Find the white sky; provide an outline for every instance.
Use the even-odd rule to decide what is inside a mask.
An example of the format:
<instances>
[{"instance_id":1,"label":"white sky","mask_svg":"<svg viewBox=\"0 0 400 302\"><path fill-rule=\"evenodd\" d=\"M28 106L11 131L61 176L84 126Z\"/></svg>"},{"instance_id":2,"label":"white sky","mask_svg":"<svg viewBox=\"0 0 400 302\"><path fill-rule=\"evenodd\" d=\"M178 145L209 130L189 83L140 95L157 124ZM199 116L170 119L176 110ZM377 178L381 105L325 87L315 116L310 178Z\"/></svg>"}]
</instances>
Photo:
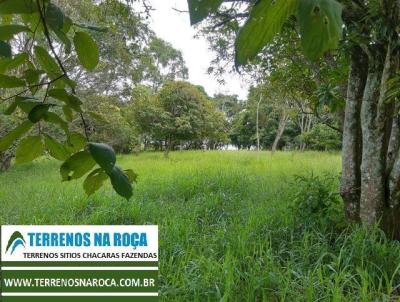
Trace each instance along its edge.
<instances>
[{"instance_id":1,"label":"white sky","mask_svg":"<svg viewBox=\"0 0 400 302\"><path fill-rule=\"evenodd\" d=\"M245 99L248 91L248 84L237 75L227 74L224 77L226 84L221 86L213 76L207 74L207 70L213 57L212 51L209 48L208 42L203 38L193 38L197 31L190 26L189 16L188 13L181 13L172 9L175 8L182 11L188 11L187 0L150 0L149 2L154 9L151 14L150 26L156 32L157 36L172 44L173 47L181 51L189 71L189 81L196 85L202 85L206 90L208 94L212 96L216 93L237 94L240 99Z\"/></svg>"}]
</instances>

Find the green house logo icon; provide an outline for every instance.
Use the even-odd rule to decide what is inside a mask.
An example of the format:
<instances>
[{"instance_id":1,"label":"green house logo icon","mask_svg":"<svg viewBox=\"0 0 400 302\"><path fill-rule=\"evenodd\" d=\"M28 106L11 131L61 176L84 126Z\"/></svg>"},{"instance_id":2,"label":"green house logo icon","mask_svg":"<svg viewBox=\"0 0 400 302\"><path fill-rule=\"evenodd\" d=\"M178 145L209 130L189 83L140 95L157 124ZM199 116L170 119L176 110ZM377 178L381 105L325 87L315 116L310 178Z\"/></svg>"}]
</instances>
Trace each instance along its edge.
<instances>
[{"instance_id":1,"label":"green house logo icon","mask_svg":"<svg viewBox=\"0 0 400 302\"><path fill-rule=\"evenodd\" d=\"M25 240L23 236L19 231L15 231L11 236L8 242L6 249L6 253L10 250L11 250L10 254L12 255L18 246L22 246L25 248L26 241Z\"/></svg>"}]
</instances>

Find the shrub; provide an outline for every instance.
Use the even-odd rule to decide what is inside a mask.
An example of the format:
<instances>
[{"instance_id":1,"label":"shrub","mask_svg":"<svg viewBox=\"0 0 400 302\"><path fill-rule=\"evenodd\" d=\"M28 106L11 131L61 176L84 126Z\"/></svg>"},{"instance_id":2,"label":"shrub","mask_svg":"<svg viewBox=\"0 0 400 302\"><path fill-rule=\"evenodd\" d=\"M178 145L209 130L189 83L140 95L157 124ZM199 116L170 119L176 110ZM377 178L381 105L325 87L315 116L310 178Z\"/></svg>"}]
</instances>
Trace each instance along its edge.
<instances>
[{"instance_id":1,"label":"shrub","mask_svg":"<svg viewBox=\"0 0 400 302\"><path fill-rule=\"evenodd\" d=\"M308 149L323 151L337 150L341 150L341 134L334 130L323 124L318 124L313 127L311 131L302 134L302 135L298 136L297 140L301 143L305 143Z\"/></svg>"},{"instance_id":2,"label":"shrub","mask_svg":"<svg viewBox=\"0 0 400 302\"><path fill-rule=\"evenodd\" d=\"M325 230L334 228L341 229L344 225L344 221L342 203L339 194L334 190L337 186L337 178L330 175L318 176L312 174L307 176L295 176L294 184L297 189L294 195L293 206L296 224L300 222L301 225L321 227Z\"/></svg>"}]
</instances>

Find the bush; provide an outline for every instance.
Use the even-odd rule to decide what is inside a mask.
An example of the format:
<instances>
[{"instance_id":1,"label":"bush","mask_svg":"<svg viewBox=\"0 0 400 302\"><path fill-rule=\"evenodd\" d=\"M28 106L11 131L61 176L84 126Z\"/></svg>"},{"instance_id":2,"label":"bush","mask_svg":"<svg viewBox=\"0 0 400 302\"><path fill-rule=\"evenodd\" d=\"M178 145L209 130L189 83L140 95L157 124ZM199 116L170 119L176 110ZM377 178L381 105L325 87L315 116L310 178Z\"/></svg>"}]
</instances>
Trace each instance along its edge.
<instances>
[{"instance_id":1,"label":"bush","mask_svg":"<svg viewBox=\"0 0 400 302\"><path fill-rule=\"evenodd\" d=\"M315 150L323 151L336 150L341 150L341 135L338 131L334 130L323 124L318 124L313 127L311 131L304 133L299 136L297 140L301 143L305 143L308 149Z\"/></svg>"},{"instance_id":2,"label":"bush","mask_svg":"<svg viewBox=\"0 0 400 302\"><path fill-rule=\"evenodd\" d=\"M301 225L311 226L315 226L324 230L332 229L341 229L344 225L344 220L342 204L340 196L335 190L337 187L337 182L335 177L329 175L321 176L317 176L312 174L308 176L295 176L294 186L298 188L294 196L293 204L293 208L295 216L295 221Z\"/></svg>"}]
</instances>

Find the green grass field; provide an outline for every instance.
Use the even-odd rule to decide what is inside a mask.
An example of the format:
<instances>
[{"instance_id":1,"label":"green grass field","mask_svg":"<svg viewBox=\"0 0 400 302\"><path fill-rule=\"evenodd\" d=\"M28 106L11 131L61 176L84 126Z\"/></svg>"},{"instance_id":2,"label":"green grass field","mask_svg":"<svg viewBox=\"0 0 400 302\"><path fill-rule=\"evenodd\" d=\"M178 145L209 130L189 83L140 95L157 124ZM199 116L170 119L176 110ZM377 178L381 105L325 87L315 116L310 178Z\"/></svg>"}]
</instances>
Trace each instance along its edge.
<instances>
[{"instance_id":1,"label":"green grass field","mask_svg":"<svg viewBox=\"0 0 400 302\"><path fill-rule=\"evenodd\" d=\"M297 205L325 203L328 198L339 200L337 195L340 164L340 154L311 152L299 153L278 153L274 155L264 152L173 152L167 160L160 152L119 157L119 161L124 168L133 168L139 175L134 195L130 202L118 197L108 185L89 198L85 194L80 182L61 183L58 171L59 163L45 158L27 165L13 167L10 171L0 175L0 224L158 224L160 231L160 294L164 301L396 301L399 287L400 244L388 241L379 231L328 223L332 215L329 211L306 214ZM308 176L306 182L295 181L298 175ZM319 221L314 224L313 215L318 215Z\"/></svg>"}]
</instances>

